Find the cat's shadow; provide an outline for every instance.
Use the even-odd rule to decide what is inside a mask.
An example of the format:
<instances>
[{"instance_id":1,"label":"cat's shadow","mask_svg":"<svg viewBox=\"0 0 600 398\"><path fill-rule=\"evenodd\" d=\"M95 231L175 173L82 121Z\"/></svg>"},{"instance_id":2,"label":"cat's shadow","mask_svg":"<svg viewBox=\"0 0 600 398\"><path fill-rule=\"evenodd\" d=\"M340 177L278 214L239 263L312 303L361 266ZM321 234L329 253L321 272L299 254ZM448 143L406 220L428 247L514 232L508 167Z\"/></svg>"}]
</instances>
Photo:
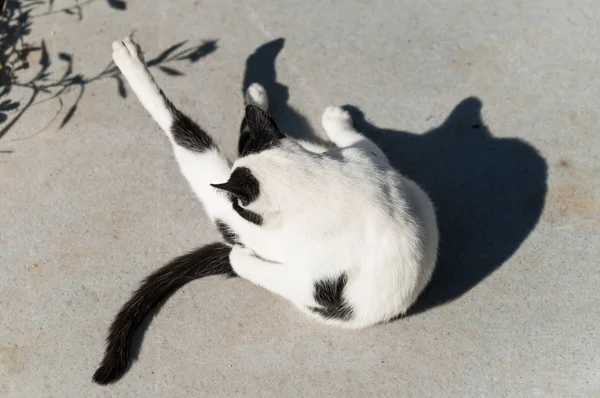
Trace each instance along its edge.
<instances>
[{"instance_id":1,"label":"cat's shadow","mask_svg":"<svg viewBox=\"0 0 600 398\"><path fill-rule=\"evenodd\" d=\"M517 250L537 224L543 210L547 187L547 166L545 160L532 145L520 139L494 137L483 121L481 115L482 101L472 96L459 103L440 126L420 135L392 129L380 128L369 122L359 108L352 106L344 107L352 113L354 123L358 130L372 139L383 149L396 169L415 181L427 191L435 204L440 232L439 258L432 282L410 311L411 315L450 302L466 293L497 269ZM268 90L273 116L284 131L294 137L306 138L306 132L316 137L306 118L288 105L289 89L276 79L275 61L284 44L284 39L277 39L260 46L247 60L243 88L254 82L259 82Z\"/></svg>"},{"instance_id":2,"label":"cat's shadow","mask_svg":"<svg viewBox=\"0 0 600 398\"><path fill-rule=\"evenodd\" d=\"M434 202L440 233L439 255L435 273L428 288L409 312L415 314L452 301L472 289L511 257L535 227L543 211L547 188L547 166L545 160L532 145L518 138L495 138L481 118L482 101L472 96L459 103L441 125L423 134L415 134L396 130L380 128L369 122L357 107L345 106L351 112L356 128L372 139L385 151L394 167L424 188Z\"/></svg>"},{"instance_id":3,"label":"cat's shadow","mask_svg":"<svg viewBox=\"0 0 600 398\"><path fill-rule=\"evenodd\" d=\"M275 65L277 57L283 48L285 43L285 39L279 38L259 46L247 59L242 86L242 92L245 92L249 85L253 83L260 83L266 90L268 94L270 111L281 130L291 137L298 139L308 140L325 145L328 145L324 140L315 133L309 121L289 104L289 88L277 80L276 66Z\"/></svg>"}]
</instances>

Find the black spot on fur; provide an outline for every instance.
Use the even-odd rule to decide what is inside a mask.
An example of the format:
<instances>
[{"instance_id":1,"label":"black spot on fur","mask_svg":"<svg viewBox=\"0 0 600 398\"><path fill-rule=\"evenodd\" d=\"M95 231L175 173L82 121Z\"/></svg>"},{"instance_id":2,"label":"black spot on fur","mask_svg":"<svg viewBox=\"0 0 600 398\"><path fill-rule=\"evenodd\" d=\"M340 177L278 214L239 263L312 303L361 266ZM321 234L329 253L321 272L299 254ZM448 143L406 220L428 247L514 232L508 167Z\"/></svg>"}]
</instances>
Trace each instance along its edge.
<instances>
[{"instance_id":1,"label":"black spot on fur","mask_svg":"<svg viewBox=\"0 0 600 398\"><path fill-rule=\"evenodd\" d=\"M204 152L216 147L212 139L199 125L194 122L187 116L177 109L161 92L167 106L173 117L173 123L171 127L171 131L174 139L177 144L189 150L196 152Z\"/></svg>"},{"instance_id":2,"label":"black spot on fur","mask_svg":"<svg viewBox=\"0 0 600 398\"><path fill-rule=\"evenodd\" d=\"M223 238L225 242L226 242L232 245L238 243L239 239L237 235L231 228L231 227L222 221L218 219L215 222L217 227Z\"/></svg>"},{"instance_id":3,"label":"black spot on fur","mask_svg":"<svg viewBox=\"0 0 600 398\"><path fill-rule=\"evenodd\" d=\"M315 300L321 307L314 307L310 309L326 318L334 318L344 320L348 320L352 318L353 314L353 309L346 301L343 296L343 292L347 282L347 275L344 271L337 279L327 279L316 282L313 295Z\"/></svg>"},{"instance_id":4,"label":"black spot on fur","mask_svg":"<svg viewBox=\"0 0 600 398\"><path fill-rule=\"evenodd\" d=\"M147 277L129 300L122 307L110 327L104 359L92 378L98 384L110 384L121 378L130 366L130 362L132 339L136 330L149 312L158 306L178 289L187 283L196 279L213 275L225 275L229 277L237 276L228 260L231 248L223 243L214 243L202 247L182 256L176 258Z\"/></svg>"},{"instance_id":5,"label":"black spot on fur","mask_svg":"<svg viewBox=\"0 0 600 398\"><path fill-rule=\"evenodd\" d=\"M256 213L246 209L242 208L239 204L236 198L232 198L232 202L233 208L241 217L250 222L259 226L263 224L263 217Z\"/></svg>"},{"instance_id":6,"label":"black spot on fur","mask_svg":"<svg viewBox=\"0 0 600 398\"><path fill-rule=\"evenodd\" d=\"M281 132L276 123L269 113L254 105L247 105L244 119L241 126L240 139L238 146L238 151L240 156L245 156L261 152L278 146L285 137Z\"/></svg>"},{"instance_id":7,"label":"black spot on fur","mask_svg":"<svg viewBox=\"0 0 600 398\"><path fill-rule=\"evenodd\" d=\"M261 215L241 207L240 202L244 207L256 200L260 194L260 185L258 181L254 176L249 168L245 167L239 167L233 170L228 181L220 184L210 184L214 187L228 192L233 208L240 216L248 221L257 225L262 225L263 219Z\"/></svg>"},{"instance_id":8,"label":"black spot on fur","mask_svg":"<svg viewBox=\"0 0 600 398\"><path fill-rule=\"evenodd\" d=\"M254 176L249 168L245 167L239 167L233 170L228 181L220 184L211 184L212 186L226 191L238 198L242 205L246 206L254 201L260 194L260 186L258 181Z\"/></svg>"}]
</instances>

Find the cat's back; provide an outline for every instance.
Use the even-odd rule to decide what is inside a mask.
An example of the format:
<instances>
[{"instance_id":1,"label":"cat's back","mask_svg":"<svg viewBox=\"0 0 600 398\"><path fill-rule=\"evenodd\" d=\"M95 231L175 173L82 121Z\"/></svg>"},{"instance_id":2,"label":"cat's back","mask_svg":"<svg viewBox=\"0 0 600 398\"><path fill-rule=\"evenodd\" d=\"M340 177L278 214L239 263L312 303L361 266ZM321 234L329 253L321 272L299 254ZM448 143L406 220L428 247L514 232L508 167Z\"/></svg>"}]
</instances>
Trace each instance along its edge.
<instances>
[{"instance_id":1,"label":"cat's back","mask_svg":"<svg viewBox=\"0 0 600 398\"><path fill-rule=\"evenodd\" d=\"M334 251L342 245L344 253L356 251L364 253L374 249L384 250L378 247L388 241L419 245L418 239L428 235L427 229L435 225L435 216L431 202L425 193L413 182L405 178L394 169L359 151L345 149L341 154L330 159L320 160L318 164L311 165L310 177L305 184L305 191L298 194L303 197L302 210L289 215L290 219L284 223L290 236L312 238L313 243L327 245ZM353 253L353 258L363 261ZM288 233L281 236L284 240Z\"/></svg>"}]
</instances>

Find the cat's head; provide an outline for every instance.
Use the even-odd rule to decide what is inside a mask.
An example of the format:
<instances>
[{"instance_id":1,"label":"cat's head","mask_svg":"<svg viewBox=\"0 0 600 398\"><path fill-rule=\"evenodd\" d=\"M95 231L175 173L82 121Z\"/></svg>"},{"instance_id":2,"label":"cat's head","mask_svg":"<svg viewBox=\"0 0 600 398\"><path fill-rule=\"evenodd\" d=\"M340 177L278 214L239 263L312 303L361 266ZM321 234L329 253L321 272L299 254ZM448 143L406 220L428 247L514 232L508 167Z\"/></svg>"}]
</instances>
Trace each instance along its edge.
<instances>
[{"instance_id":1,"label":"cat's head","mask_svg":"<svg viewBox=\"0 0 600 398\"><path fill-rule=\"evenodd\" d=\"M298 179L298 164L303 164L305 157L310 156L300 146L282 133L273 119L267 112L254 105L247 105L239 150L241 156L235 161L228 181L210 185L228 193L234 209L245 219L261 226L266 217L273 216L280 212L293 193L294 188L292 182Z\"/></svg>"}]
</instances>

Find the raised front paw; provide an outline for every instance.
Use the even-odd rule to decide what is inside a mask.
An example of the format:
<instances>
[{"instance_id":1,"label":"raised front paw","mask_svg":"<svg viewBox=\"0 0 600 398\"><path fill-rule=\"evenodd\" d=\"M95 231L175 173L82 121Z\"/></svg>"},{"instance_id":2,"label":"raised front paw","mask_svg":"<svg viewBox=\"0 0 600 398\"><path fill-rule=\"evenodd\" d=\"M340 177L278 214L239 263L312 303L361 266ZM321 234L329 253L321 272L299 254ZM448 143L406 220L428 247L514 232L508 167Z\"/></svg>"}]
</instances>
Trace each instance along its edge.
<instances>
[{"instance_id":1,"label":"raised front paw","mask_svg":"<svg viewBox=\"0 0 600 398\"><path fill-rule=\"evenodd\" d=\"M353 128L352 123L351 115L346 111L342 108L337 106L328 106L325 110L322 117L322 123L323 127L329 135L330 134L338 130L345 130Z\"/></svg>"},{"instance_id":2,"label":"raised front paw","mask_svg":"<svg viewBox=\"0 0 600 398\"><path fill-rule=\"evenodd\" d=\"M113 41L112 46L113 52L112 56L115 63L119 68L123 74L127 75L130 70L135 69L145 68L144 61L141 49L130 37L127 37L122 40Z\"/></svg>"},{"instance_id":3,"label":"raised front paw","mask_svg":"<svg viewBox=\"0 0 600 398\"><path fill-rule=\"evenodd\" d=\"M269 106L267 93L263 86L258 83L252 83L248 88L246 92L245 98L246 104L253 105L260 107L262 110L267 111Z\"/></svg>"}]
</instances>

